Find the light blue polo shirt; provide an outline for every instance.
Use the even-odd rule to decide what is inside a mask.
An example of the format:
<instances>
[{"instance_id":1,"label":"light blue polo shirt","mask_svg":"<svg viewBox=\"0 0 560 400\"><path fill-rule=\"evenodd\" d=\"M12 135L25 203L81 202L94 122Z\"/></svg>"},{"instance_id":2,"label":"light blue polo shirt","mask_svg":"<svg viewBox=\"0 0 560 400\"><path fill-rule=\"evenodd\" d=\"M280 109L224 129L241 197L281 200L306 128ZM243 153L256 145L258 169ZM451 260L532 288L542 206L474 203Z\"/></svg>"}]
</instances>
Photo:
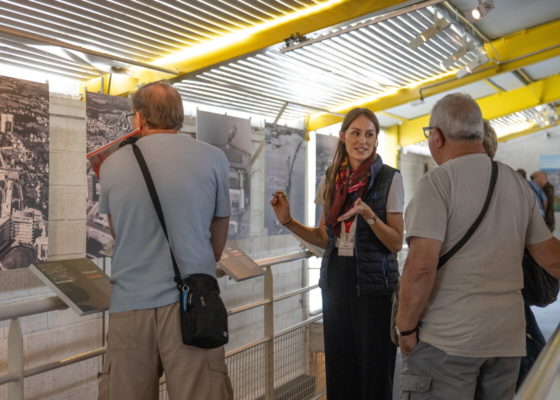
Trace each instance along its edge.
<instances>
[{"instance_id":1,"label":"light blue polo shirt","mask_svg":"<svg viewBox=\"0 0 560 400\"><path fill-rule=\"evenodd\" d=\"M210 239L209 228L213 217L226 217L230 215L229 187L229 167L227 159L222 150L184 135L162 133L149 135L137 141L153 178L161 203L173 251L183 277L195 273L215 274L215 261ZM99 213L111 214L116 237L113 253L111 280L113 285L110 312L118 312L159 307L178 301L178 293L175 283L169 247L164 235L142 174L129 144L115 152L102 163L100 175L102 189L99 205Z\"/></svg>"}]
</instances>

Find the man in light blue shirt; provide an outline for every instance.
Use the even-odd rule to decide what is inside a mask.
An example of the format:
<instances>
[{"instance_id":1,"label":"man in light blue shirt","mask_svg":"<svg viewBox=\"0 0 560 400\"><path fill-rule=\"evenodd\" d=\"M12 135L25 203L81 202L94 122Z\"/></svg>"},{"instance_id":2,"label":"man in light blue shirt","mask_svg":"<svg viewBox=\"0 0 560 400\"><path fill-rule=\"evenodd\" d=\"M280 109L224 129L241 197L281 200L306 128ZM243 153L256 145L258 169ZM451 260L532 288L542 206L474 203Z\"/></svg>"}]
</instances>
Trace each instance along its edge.
<instances>
[{"instance_id":1,"label":"man in light blue shirt","mask_svg":"<svg viewBox=\"0 0 560 400\"><path fill-rule=\"evenodd\" d=\"M102 189L99 212L107 214L115 242L113 253L111 281L113 285L110 310L107 353L100 379L100 400L157 399L159 378L165 372L170 399L231 399L231 392L223 347L208 350L187 346L182 343L179 319L178 291L176 287L169 247L156 213L143 176L132 150L132 146L126 145L111 155L102 164L100 174ZM219 149L177 133L183 122L184 116L181 97L173 87L164 83L154 83L141 88L133 95L134 127L140 129L142 136L136 143L143 153L160 199L172 249L183 278L195 273L203 273L215 276L216 263L220 258L227 238L230 210L228 181L229 167L224 153Z\"/></svg>"},{"instance_id":2,"label":"man in light blue shirt","mask_svg":"<svg viewBox=\"0 0 560 400\"><path fill-rule=\"evenodd\" d=\"M527 179L527 175L525 169L517 169L516 172L517 172L526 179L533 192L539 208L541 215L545 216L545 212L547 205L547 197L542 188L535 182L531 180Z\"/></svg>"}]
</instances>

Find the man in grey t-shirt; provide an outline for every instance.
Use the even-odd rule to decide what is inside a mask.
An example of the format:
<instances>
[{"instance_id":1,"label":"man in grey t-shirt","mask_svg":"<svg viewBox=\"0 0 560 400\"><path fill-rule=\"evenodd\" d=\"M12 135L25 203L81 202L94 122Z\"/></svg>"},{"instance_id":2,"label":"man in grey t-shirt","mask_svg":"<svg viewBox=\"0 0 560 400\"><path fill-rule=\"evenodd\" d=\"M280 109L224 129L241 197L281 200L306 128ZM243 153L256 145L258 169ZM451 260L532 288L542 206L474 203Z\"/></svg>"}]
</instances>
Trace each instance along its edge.
<instances>
[{"instance_id":1,"label":"man in grey t-shirt","mask_svg":"<svg viewBox=\"0 0 560 400\"><path fill-rule=\"evenodd\" d=\"M133 95L134 127L141 130L142 137L135 143L142 152L158 193L168 232L170 244L165 237L141 171L130 145L124 146L104 160L100 173L102 192L100 199L100 212L107 214L115 242L111 272L112 289L108 334L107 352L100 377L99 400L158 399L160 377L165 374L169 399L232 399L232 393L225 362L224 348L205 349L184 345L182 341L179 313L179 293L176 287L169 246L171 244L182 278L199 272L215 276L216 261L220 259L227 237L230 211L229 190L229 166L224 153L220 149L176 133L182 125L184 116L181 96L172 86L160 82L144 86Z\"/></svg>"},{"instance_id":2,"label":"man in grey t-shirt","mask_svg":"<svg viewBox=\"0 0 560 400\"><path fill-rule=\"evenodd\" d=\"M399 387L413 399L471 400L475 399L509 399L513 397L520 359L525 353L523 302L521 291L523 285L522 266L523 248L527 247L537 262L555 276L560 277L560 242L551 236L541 216L530 188L518 174L506 165L498 163L498 177L492 199L485 217L472 237L441 269L437 270L438 259L455 245L465 234L482 209L488 189L491 172L491 161L482 148L483 124L480 108L469 95L449 94L436 104L431 114L429 131L429 148L439 167L427 173L419 183L417 190L405 213L405 229L409 250L401 280L400 301L396 324L403 360Z\"/></svg>"}]
</instances>

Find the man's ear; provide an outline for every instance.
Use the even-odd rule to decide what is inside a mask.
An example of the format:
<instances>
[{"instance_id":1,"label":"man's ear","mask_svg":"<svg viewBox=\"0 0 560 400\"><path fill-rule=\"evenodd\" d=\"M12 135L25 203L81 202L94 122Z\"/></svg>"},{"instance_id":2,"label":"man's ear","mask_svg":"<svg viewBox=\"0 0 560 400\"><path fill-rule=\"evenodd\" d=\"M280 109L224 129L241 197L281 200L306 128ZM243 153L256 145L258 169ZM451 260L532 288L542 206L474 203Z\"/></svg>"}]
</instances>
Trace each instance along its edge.
<instances>
[{"instance_id":1,"label":"man's ear","mask_svg":"<svg viewBox=\"0 0 560 400\"><path fill-rule=\"evenodd\" d=\"M446 139L445 137L439 128L434 128L433 130L434 138L434 142L433 142L437 149L438 148L442 148L445 143Z\"/></svg>"}]
</instances>

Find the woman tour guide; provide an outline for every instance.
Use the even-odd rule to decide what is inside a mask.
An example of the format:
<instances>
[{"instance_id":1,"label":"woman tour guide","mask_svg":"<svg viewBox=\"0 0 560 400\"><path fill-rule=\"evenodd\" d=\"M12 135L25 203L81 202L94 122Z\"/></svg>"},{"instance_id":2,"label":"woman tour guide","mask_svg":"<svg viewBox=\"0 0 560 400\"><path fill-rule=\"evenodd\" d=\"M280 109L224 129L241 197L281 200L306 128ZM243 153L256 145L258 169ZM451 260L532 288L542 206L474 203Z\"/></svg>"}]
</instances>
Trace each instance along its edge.
<instances>
[{"instance_id":1,"label":"woman tour guide","mask_svg":"<svg viewBox=\"0 0 560 400\"><path fill-rule=\"evenodd\" d=\"M289 204L283 191L274 193L271 204L280 223L307 242L324 248L319 284L322 291L324 338L326 363L327 395L329 400L365 399L388 400L392 399L392 386L395 363L396 349L390 338L391 295L397 284L399 276L396 253L401 249L403 238L403 215L404 199L402 179L398 171L384 164L376 152L380 125L373 112L365 108L355 108L345 116L339 135L340 140L332 163L319 187L316 202L324 207L320 225L314 228L306 226L291 217Z\"/></svg>"}]
</instances>

